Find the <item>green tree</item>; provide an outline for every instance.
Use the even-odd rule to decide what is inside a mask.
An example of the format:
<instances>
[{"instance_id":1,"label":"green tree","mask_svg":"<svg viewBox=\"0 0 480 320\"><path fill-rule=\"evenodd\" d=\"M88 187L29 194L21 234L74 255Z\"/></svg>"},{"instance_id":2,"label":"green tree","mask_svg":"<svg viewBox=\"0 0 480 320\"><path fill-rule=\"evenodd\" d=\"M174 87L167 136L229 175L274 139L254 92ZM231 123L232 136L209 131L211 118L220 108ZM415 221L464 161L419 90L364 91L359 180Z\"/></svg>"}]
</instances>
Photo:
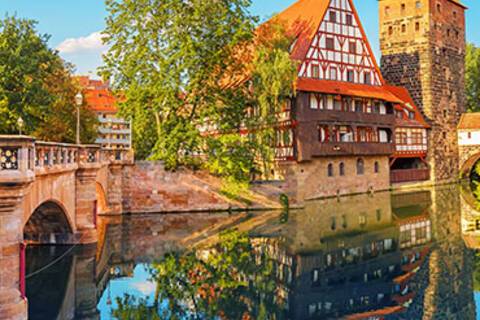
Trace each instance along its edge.
<instances>
[{"instance_id":1,"label":"green tree","mask_svg":"<svg viewBox=\"0 0 480 320\"><path fill-rule=\"evenodd\" d=\"M238 181L247 181L258 159L264 164L272 159L271 147L274 140L273 119L282 104L282 99L292 95L296 72L296 64L289 59L288 48L291 43L278 28L268 27L275 37L262 29L255 30L257 18L249 13L250 0L213 1L191 0L107 0L107 7L110 14L105 32L105 41L111 48L104 58L106 63L102 72L105 77L114 79L114 86L125 93L126 100L121 106L121 112L125 117L133 120L134 142L137 155L164 160L168 168L174 168L180 165L203 165L217 175L232 177ZM206 134L202 127L213 127L217 135ZM202 162L198 163L198 154L206 155Z\"/></svg>"},{"instance_id":2,"label":"green tree","mask_svg":"<svg viewBox=\"0 0 480 320\"><path fill-rule=\"evenodd\" d=\"M47 44L50 36L37 34L35 22L31 20L19 19L15 17L7 17L0 22L0 133L5 134L18 133L17 121L21 116L25 123L24 132L35 136L41 139L64 142L75 142L75 112L74 97L78 90L71 78L72 67L64 62L55 51L49 48ZM85 108L82 108L82 124L83 142L92 142L95 136L96 117Z\"/></svg>"},{"instance_id":3,"label":"green tree","mask_svg":"<svg viewBox=\"0 0 480 320\"><path fill-rule=\"evenodd\" d=\"M470 43L471 44L467 44L466 57L466 87L467 109L470 112L476 112L480 111L480 48L478 48L474 45Z\"/></svg>"}]
</instances>

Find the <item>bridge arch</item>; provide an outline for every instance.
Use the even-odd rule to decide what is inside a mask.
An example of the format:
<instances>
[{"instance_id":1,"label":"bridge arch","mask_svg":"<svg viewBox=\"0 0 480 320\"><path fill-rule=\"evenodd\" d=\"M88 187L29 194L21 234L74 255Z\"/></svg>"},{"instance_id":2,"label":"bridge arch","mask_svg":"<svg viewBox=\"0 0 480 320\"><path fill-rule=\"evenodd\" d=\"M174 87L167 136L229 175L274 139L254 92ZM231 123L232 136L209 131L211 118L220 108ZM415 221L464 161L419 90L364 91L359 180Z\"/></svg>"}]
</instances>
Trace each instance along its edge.
<instances>
[{"instance_id":1,"label":"bridge arch","mask_svg":"<svg viewBox=\"0 0 480 320\"><path fill-rule=\"evenodd\" d=\"M59 202L55 200L47 200L41 204L35 209L26 222L23 228L24 239L27 243L40 244L71 244L75 243L75 229L73 223L68 216L66 208Z\"/></svg>"},{"instance_id":2,"label":"bridge arch","mask_svg":"<svg viewBox=\"0 0 480 320\"><path fill-rule=\"evenodd\" d=\"M480 160L480 152L471 155L463 161L461 161L460 166L460 174L462 178L466 178L469 177L475 167L475 166Z\"/></svg>"},{"instance_id":3,"label":"bridge arch","mask_svg":"<svg viewBox=\"0 0 480 320\"><path fill-rule=\"evenodd\" d=\"M108 212L109 211L106 193L104 188L102 184L98 182L97 181L95 186L96 188L97 213L99 214L103 214Z\"/></svg>"}]
</instances>

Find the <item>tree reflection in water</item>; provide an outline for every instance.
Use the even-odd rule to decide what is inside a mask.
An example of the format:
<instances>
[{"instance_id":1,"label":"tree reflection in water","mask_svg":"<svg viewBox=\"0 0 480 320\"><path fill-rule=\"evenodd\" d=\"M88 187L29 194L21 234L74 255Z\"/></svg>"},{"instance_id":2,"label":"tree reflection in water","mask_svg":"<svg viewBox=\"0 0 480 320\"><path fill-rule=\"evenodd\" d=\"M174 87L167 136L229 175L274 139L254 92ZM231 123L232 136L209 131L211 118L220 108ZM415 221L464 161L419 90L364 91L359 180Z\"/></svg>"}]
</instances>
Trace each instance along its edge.
<instances>
[{"instance_id":1,"label":"tree reflection in water","mask_svg":"<svg viewBox=\"0 0 480 320\"><path fill-rule=\"evenodd\" d=\"M173 253L166 255L162 261L151 265L150 273L157 286L155 297L153 303L143 300L137 300L133 297L128 295L117 301L119 307L113 311L114 318L123 319L257 319L281 319L280 312L282 306L275 294L276 286L273 265L259 249L254 247L247 235L232 231L226 231L220 235L219 242L208 249L191 252L183 254Z\"/></svg>"}]
</instances>

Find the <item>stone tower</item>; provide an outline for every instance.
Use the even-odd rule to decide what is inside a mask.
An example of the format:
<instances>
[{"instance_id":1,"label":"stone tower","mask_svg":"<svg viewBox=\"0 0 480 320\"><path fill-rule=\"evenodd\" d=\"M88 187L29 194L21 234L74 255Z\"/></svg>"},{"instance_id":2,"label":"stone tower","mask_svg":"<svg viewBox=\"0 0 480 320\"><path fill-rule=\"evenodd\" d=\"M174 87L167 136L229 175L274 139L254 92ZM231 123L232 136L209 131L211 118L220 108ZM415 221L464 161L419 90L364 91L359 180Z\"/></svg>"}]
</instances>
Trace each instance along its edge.
<instances>
[{"instance_id":1,"label":"stone tower","mask_svg":"<svg viewBox=\"0 0 480 320\"><path fill-rule=\"evenodd\" d=\"M464 78L465 42L465 7L457 0L379 0L380 16L380 39L382 55L382 72L386 81L392 84L406 87L432 126L430 133L428 159L431 170L431 178L433 182L445 182L458 178L458 150L456 130L460 116L465 110Z\"/></svg>"}]
</instances>

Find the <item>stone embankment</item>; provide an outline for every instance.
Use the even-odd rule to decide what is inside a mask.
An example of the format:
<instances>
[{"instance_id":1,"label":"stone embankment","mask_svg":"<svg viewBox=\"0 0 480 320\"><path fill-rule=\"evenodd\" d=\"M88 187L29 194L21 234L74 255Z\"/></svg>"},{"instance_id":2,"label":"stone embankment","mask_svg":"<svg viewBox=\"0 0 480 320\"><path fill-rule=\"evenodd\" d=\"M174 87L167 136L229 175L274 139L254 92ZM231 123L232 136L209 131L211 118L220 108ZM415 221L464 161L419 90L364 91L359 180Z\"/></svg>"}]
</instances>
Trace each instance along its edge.
<instances>
[{"instance_id":1,"label":"stone embankment","mask_svg":"<svg viewBox=\"0 0 480 320\"><path fill-rule=\"evenodd\" d=\"M153 162L141 161L132 166L124 168L122 174L122 205L124 213L171 213L205 211L221 211L254 209L277 208L278 204L273 197L269 197L253 191L246 194L242 194L239 199L233 200L222 193L222 181L202 171L194 171L182 169L172 172L166 170L161 162Z\"/></svg>"}]
</instances>

